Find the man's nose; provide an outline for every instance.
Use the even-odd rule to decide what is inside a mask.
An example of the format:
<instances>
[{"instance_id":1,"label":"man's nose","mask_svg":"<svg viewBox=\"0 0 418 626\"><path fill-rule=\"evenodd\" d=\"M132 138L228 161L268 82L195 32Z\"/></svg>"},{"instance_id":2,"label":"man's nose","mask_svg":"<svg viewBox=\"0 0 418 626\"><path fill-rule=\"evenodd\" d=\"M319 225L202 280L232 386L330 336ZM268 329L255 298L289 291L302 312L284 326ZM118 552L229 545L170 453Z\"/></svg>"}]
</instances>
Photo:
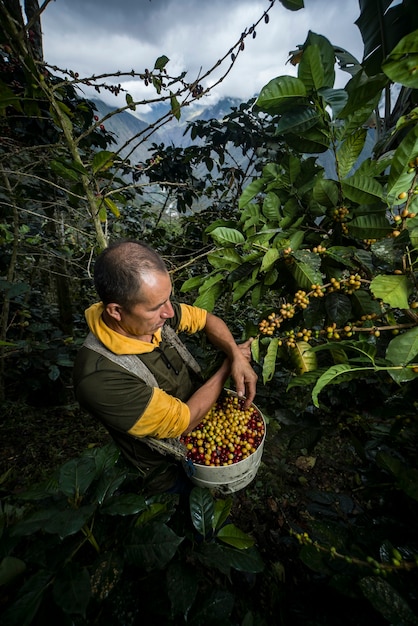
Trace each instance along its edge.
<instances>
[{"instance_id":1,"label":"man's nose","mask_svg":"<svg viewBox=\"0 0 418 626\"><path fill-rule=\"evenodd\" d=\"M168 319L168 318L172 318L174 315L174 311L171 302L167 302L164 307L161 314L163 318Z\"/></svg>"}]
</instances>

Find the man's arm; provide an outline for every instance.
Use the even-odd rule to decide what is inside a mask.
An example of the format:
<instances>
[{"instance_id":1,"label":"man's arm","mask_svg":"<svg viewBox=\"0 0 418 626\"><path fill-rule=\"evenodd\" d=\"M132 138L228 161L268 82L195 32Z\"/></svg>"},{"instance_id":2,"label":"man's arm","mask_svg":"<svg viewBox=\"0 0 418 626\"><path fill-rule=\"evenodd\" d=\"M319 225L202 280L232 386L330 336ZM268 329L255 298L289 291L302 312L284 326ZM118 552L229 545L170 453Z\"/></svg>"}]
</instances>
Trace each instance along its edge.
<instances>
[{"instance_id":1,"label":"man's arm","mask_svg":"<svg viewBox=\"0 0 418 626\"><path fill-rule=\"evenodd\" d=\"M205 329L205 332L210 342L225 353L230 363L230 373L234 381L237 393L239 397L246 396L246 407L248 407L254 399L256 391L257 376L250 363L251 353L250 345L252 340L249 340L243 344L237 345L229 329L223 320L208 312Z\"/></svg>"}]
</instances>

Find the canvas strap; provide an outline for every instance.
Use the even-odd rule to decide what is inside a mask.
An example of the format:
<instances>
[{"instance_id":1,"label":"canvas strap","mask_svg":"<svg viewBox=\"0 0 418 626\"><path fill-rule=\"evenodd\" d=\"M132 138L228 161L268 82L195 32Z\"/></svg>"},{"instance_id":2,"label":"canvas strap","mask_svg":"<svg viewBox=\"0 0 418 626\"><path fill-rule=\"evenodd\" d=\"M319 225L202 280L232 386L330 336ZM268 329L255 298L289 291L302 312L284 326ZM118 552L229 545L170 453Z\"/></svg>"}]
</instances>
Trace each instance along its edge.
<instances>
[{"instance_id":1,"label":"canvas strap","mask_svg":"<svg viewBox=\"0 0 418 626\"><path fill-rule=\"evenodd\" d=\"M159 387L159 386L154 376L144 363L135 355L118 355L109 350L101 341L96 338L94 334L90 332L82 345L98 353L132 373L148 385L152 387ZM151 448L165 455L170 455L179 460L184 461L187 453L186 447L181 443L179 438L173 438L159 439L152 437L144 437L140 439ZM195 373L200 374L201 370L199 365L183 343L182 343L177 334L171 327L165 325L162 330L162 335L165 341L175 349L183 360Z\"/></svg>"}]
</instances>

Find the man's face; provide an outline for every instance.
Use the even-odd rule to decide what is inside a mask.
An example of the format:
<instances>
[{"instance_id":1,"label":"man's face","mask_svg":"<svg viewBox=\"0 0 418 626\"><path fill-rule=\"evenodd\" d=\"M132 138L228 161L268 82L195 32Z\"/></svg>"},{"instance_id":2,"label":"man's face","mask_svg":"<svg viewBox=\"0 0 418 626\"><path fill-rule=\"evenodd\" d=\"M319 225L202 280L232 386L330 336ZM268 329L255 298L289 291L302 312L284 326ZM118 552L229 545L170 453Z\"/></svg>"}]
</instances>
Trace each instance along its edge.
<instances>
[{"instance_id":1,"label":"man's face","mask_svg":"<svg viewBox=\"0 0 418 626\"><path fill-rule=\"evenodd\" d=\"M172 289L171 281L168 273L154 272L150 272L142 277L142 300L128 311L123 308L120 311L119 332L128 336L149 340L149 336L154 334L157 330L163 326L166 320L174 316L174 312L170 300Z\"/></svg>"}]
</instances>

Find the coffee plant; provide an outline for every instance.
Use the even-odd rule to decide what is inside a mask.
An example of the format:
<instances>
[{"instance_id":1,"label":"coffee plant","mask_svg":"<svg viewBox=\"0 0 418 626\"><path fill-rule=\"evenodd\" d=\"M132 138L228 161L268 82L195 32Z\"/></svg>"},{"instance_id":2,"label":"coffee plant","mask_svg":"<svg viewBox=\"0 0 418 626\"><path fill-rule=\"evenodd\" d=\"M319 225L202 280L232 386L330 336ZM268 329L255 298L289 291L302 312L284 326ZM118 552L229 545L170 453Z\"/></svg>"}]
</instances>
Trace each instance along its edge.
<instances>
[{"instance_id":1,"label":"coffee plant","mask_svg":"<svg viewBox=\"0 0 418 626\"><path fill-rule=\"evenodd\" d=\"M148 496L140 474L125 465L115 447L111 444L102 448L93 448L62 466L46 483L35 486L12 501L4 501L1 508L2 533L0 544L1 559L0 566L2 621L5 626L39 624L51 619L64 623L69 620L78 624L124 624L130 612L130 623L141 614L172 623L185 623L186 616L195 624L213 623L212 611L221 622L234 613L233 605L236 595L230 579L261 572L264 566L252 537L241 531L230 521L231 499L215 499L209 490L195 487L188 498L179 507L179 497L172 495ZM150 598L158 598L154 609Z\"/></svg>"}]
</instances>

